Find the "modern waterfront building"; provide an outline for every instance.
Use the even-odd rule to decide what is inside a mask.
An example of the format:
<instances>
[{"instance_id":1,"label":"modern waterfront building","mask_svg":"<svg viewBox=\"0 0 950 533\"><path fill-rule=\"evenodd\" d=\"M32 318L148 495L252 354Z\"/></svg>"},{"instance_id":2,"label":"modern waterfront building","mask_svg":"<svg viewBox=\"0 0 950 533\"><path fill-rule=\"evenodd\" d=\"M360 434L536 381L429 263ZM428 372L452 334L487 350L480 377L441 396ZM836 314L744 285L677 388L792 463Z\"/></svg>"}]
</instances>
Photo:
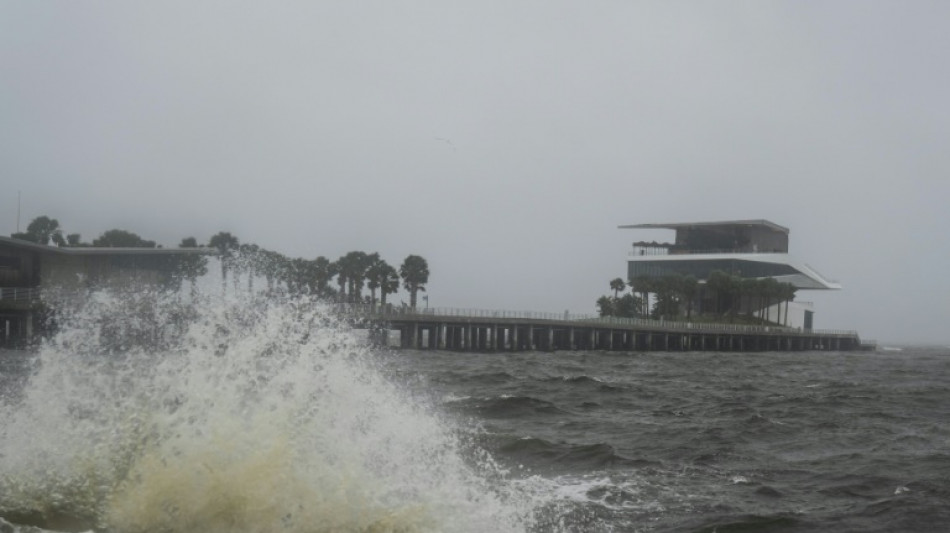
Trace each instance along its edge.
<instances>
[{"instance_id":1,"label":"modern waterfront building","mask_svg":"<svg viewBox=\"0 0 950 533\"><path fill-rule=\"evenodd\" d=\"M842 289L840 284L821 275L814 268L788 254L789 229L766 220L757 219L709 222L622 225L620 229L654 230L663 229L676 231L674 242L638 241L633 243L633 249L628 260L628 280L642 276L657 277L673 274L691 275L697 278L702 286L713 271L720 271L744 278L773 278L780 282L789 283L802 290L831 290ZM788 305L788 326L808 329L812 328L814 309L809 302L795 302ZM702 294L698 303L702 305Z\"/></svg>"},{"instance_id":2,"label":"modern waterfront building","mask_svg":"<svg viewBox=\"0 0 950 533\"><path fill-rule=\"evenodd\" d=\"M6 237L0 237L0 347L22 345L31 339L37 328L37 317L44 311L43 293L56 290L75 291L105 286L114 287L141 283L158 286L172 282L183 255L212 253L209 249L193 248L114 248L48 246Z\"/></svg>"}]
</instances>

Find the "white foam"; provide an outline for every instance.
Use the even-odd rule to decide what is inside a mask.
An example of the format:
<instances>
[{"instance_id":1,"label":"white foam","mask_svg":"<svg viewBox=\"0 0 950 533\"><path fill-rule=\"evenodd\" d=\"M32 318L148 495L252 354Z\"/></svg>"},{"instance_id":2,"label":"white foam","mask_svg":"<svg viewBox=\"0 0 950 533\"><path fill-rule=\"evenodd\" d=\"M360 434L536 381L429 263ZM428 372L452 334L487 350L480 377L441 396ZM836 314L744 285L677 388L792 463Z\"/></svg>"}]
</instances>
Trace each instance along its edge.
<instances>
[{"instance_id":1,"label":"white foam","mask_svg":"<svg viewBox=\"0 0 950 533\"><path fill-rule=\"evenodd\" d=\"M232 295L182 303L178 296L140 291L121 294L97 293L62 307L60 332L40 349L39 366L19 401L0 405L0 491L5 495L0 510L30 509L92 517L104 528L129 533L144 531L522 531L530 526L538 495L509 482L488 456L460 441L454 428L388 382L373 360L373 353L350 333L323 305L309 298L264 298L257 295Z\"/></svg>"}]
</instances>

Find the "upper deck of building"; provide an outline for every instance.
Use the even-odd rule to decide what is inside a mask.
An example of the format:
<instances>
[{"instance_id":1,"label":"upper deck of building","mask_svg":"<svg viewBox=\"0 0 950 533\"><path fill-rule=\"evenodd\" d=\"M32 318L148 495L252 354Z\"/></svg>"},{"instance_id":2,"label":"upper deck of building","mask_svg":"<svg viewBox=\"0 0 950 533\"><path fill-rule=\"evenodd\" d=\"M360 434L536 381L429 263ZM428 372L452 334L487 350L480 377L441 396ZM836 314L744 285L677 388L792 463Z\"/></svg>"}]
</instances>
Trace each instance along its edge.
<instances>
[{"instance_id":1,"label":"upper deck of building","mask_svg":"<svg viewBox=\"0 0 950 533\"><path fill-rule=\"evenodd\" d=\"M634 255L728 254L771 253L788 253L788 242L789 229L766 220L764 219L708 222L671 223L622 225L620 229L670 229L676 231L675 242L650 242L640 241L634 243Z\"/></svg>"}]
</instances>

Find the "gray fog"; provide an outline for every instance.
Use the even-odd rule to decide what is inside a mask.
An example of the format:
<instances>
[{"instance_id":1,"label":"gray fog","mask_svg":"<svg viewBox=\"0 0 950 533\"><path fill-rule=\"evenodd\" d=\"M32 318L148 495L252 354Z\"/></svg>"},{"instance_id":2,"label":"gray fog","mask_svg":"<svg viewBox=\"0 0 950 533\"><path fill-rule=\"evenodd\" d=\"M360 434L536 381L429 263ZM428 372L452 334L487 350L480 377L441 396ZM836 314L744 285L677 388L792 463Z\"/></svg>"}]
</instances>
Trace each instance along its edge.
<instances>
[{"instance_id":1,"label":"gray fog","mask_svg":"<svg viewBox=\"0 0 950 533\"><path fill-rule=\"evenodd\" d=\"M948 204L950 197L950 70L948 66L950 3L942 1L736 2L529 1L295 2L28 2L2 0L0 9L0 235L17 231L17 192L21 192L20 230L35 216L48 215L89 241L111 228L126 229L170 247L189 235L204 243L219 230L293 257L334 259L352 250L375 251L395 266L408 254L420 254L430 262L430 306L593 313L611 278L626 276L626 254L634 240L670 240L673 234L616 229L625 224L764 218L790 228L790 252L845 287L837 292L800 291L796 299L816 302L815 327L858 330L862 337L897 343L950 343ZM403 290L392 301L409 300Z\"/></svg>"}]
</instances>

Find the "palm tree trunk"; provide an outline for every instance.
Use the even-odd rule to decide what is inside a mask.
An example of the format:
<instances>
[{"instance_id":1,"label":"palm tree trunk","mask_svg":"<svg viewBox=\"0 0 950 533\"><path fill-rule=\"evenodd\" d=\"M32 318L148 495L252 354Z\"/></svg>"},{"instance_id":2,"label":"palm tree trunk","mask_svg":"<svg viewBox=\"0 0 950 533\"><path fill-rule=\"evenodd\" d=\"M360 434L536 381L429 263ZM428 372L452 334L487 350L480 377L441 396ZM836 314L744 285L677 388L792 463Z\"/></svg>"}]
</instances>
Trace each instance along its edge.
<instances>
[{"instance_id":1,"label":"palm tree trunk","mask_svg":"<svg viewBox=\"0 0 950 533\"><path fill-rule=\"evenodd\" d=\"M228 268L225 263L225 259L221 259L222 263L221 262L222 282L222 293L226 293L227 283L227 276Z\"/></svg>"}]
</instances>

